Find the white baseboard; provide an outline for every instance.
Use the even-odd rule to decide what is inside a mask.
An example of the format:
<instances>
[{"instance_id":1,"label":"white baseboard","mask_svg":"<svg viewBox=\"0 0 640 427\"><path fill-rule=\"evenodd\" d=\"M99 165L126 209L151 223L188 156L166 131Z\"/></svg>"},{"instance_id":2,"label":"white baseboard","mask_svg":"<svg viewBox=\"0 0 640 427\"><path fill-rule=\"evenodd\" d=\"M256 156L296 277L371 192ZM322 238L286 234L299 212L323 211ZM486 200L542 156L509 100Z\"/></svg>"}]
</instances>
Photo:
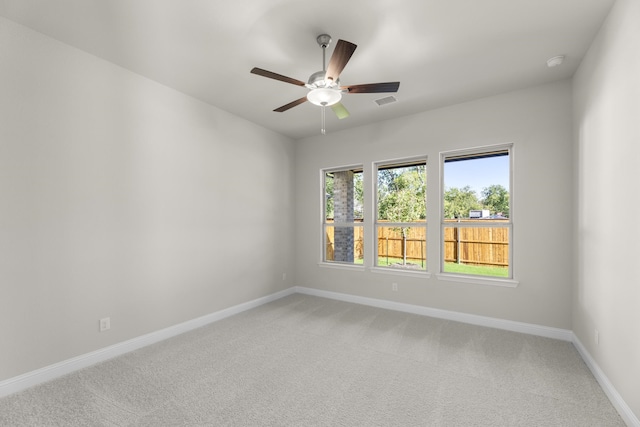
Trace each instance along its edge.
<instances>
[{"instance_id":1,"label":"white baseboard","mask_svg":"<svg viewBox=\"0 0 640 427\"><path fill-rule=\"evenodd\" d=\"M636 415L631 410L610 381L575 334L573 334L573 343L576 348L605 393L627 425L631 427L640 427L640 421Z\"/></svg>"},{"instance_id":2,"label":"white baseboard","mask_svg":"<svg viewBox=\"0 0 640 427\"><path fill-rule=\"evenodd\" d=\"M279 292L218 311L204 316L132 339L96 351L88 353L0 382L0 397L6 396L84 368L164 340L209 324L289 295L295 292L294 287Z\"/></svg>"},{"instance_id":3,"label":"white baseboard","mask_svg":"<svg viewBox=\"0 0 640 427\"><path fill-rule=\"evenodd\" d=\"M303 287L296 287L295 291L299 293L327 298L398 311L455 321L471 324L516 332L562 340L571 342L573 339L573 333L569 330L538 325L488 317L427 307L352 295Z\"/></svg>"},{"instance_id":4,"label":"white baseboard","mask_svg":"<svg viewBox=\"0 0 640 427\"><path fill-rule=\"evenodd\" d=\"M432 308L365 297L302 287L293 287L288 289L176 325L61 362L0 382L0 397L6 396L84 368L195 329L292 294L298 293L404 312L517 332L540 336L572 342L608 397L627 425L634 427L640 427L640 422L577 337L569 330L524 323Z\"/></svg>"}]
</instances>

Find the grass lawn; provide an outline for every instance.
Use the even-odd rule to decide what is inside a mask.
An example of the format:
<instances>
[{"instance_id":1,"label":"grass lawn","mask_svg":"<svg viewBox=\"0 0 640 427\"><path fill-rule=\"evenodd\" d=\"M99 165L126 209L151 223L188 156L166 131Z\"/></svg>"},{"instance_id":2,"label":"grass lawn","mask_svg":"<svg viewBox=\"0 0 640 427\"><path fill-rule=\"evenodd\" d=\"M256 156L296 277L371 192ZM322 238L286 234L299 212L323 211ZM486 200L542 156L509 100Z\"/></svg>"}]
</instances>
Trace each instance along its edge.
<instances>
[{"instance_id":1,"label":"grass lawn","mask_svg":"<svg viewBox=\"0 0 640 427\"><path fill-rule=\"evenodd\" d=\"M444 267L444 272L449 273L455 273L475 275L499 277L508 277L508 267L488 266L475 265L459 264L455 263L447 262Z\"/></svg>"}]
</instances>

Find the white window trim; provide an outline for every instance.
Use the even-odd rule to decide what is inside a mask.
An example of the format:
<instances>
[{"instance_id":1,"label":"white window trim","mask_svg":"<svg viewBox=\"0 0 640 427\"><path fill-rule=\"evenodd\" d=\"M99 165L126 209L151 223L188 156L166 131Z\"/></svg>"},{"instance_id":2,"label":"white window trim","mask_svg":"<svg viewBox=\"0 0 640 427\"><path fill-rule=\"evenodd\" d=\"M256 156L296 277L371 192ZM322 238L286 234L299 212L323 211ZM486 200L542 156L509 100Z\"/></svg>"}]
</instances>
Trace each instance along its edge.
<instances>
[{"instance_id":1,"label":"white window trim","mask_svg":"<svg viewBox=\"0 0 640 427\"><path fill-rule=\"evenodd\" d=\"M459 282L483 285L497 286L514 288L518 286L519 281L511 279L505 279L497 277L480 276L451 273L437 273L435 277L439 280Z\"/></svg>"},{"instance_id":2,"label":"white window trim","mask_svg":"<svg viewBox=\"0 0 640 427\"><path fill-rule=\"evenodd\" d=\"M438 272L435 277L439 280L505 287L517 287L519 283L515 278L515 271L513 267L514 239L514 196L514 160L515 144L511 143L499 144L440 152L439 173L439 212L440 232L439 241L440 255ZM509 150L509 223L488 223L484 224L480 221L461 224L453 227L473 227L480 224L484 227L509 227L509 277L505 278L489 276L469 275L444 272L444 228L453 226L444 222L444 164L447 157L475 154L503 150Z\"/></svg>"},{"instance_id":3,"label":"white window trim","mask_svg":"<svg viewBox=\"0 0 640 427\"><path fill-rule=\"evenodd\" d=\"M381 274L401 276L415 277L424 278L431 278L431 272L422 270L417 271L417 270L404 269L389 267L382 267L374 266L369 268L369 271L376 274Z\"/></svg>"},{"instance_id":4,"label":"white window trim","mask_svg":"<svg viewBox=\"0 0 640 427\"><path fill-rule=\"evenodd\" d=\"M365 270L364 265L347 263L335 261L326 262L328 261L322 261L317 264L321 267L328 268L356 271L360 271L364 272Z\"/></svg>"},{"instance_id":5,"label":"white window trim","mask_svg":"<svg viewBox=\"0 0 640 427\"><path fill-rule=\"evenodd\" d=\"M431 274L428 269L428 261L425 266L425 270L414 270L380 266L377 265L378 255L378 227L390 227L406 225L411 226L415 226L416 222L410 223L378 223L378 190L377 186L378 172L379 167L408 164L420 162L424 162L428 181L428 155L417 156L378 161L372 162L372 183L371 187L372 213L372 231L373 259L371 260L369 270L374 273L388 274L426 278L430 278ZM429 230L426 218L425 221L418 223L420 227L424 227L425 231L425 245L428 249L428 239ZM427 252L425 262L430 258ZM429 191L427 187L425 194ZM365 264L367 264L366 256L365 258Z\"/></svg>"}]
</instances>

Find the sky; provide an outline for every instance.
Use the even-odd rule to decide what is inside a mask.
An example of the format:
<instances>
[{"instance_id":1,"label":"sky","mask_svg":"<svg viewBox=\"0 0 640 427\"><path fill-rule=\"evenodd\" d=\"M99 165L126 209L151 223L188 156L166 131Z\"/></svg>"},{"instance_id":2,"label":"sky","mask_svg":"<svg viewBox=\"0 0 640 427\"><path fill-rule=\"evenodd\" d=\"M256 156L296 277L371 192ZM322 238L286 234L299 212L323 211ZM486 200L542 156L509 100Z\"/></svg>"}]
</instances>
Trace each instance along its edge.
<instances>
[{"instance_id":1,"label":"sky","mask_svg":"<svg viewBox=\"0 0 640 427\"><path fill-rule=\"evenodd\" d=\"M468 185L480 196L482 189L496 184L501 185L509 191L509 156L500 156L480 159L451 162L445 163L444 168L444 183L445 189L454 187L461 188Z\"/></svg>"}]
</instances>

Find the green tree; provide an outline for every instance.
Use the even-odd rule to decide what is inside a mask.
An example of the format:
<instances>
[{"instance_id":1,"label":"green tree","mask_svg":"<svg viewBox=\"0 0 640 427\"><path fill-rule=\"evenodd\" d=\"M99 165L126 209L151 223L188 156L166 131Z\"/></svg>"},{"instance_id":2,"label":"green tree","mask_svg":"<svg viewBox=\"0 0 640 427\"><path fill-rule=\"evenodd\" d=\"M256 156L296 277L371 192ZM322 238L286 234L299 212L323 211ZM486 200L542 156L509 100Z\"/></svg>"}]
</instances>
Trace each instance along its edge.
<instances>
[{"instance_id":1,"label":"green tree","mask_svg":"<svg viewBox=\"0 0 640 427\"><path fill-rule=\"evenodd\" d=\"M354 219L364 219L364 201L363 178L363 172L354 173Z\"/></svg>"},{"instance_id":2,"label":"green tree","mask_svg":"<svg viewBox=\"0 0 640 427\"><path fill-rule=\"evenodd\" d=\"M325 214L325 218L334 218L334 183L333 174L327 172L325 175L325 209L326 209Z\"/></svg>"},{"instance_id":3,"label":"green tree","mask_svg":"<svg viewBox=\"0 0 640 427\"><path fill-rule=\"evenodd\" d=\"M378 194L378 201L379 219L388 220L394 222L407 222L424 219L426 218L425 193L426 189L426 185L424 177L424 166L420 172L419 167L414 167L410 170L407 170L397 175L389 182L385 185L379 181Z\"/></svg>"},{"instance_id":4,"label":"green tree","mask_svg":"<svg viewBox=\"0 0 640 427\"><path fill-rule=\"evenodd\" d=\"M472 190L470 186L466 186L460 189L455 187L449 188L445 191L444 198L444 214L445 218L469 218L469 211L473 210L482 209L482 205L478 200L476 193Z\"/></svg>"},{"instance_id":5,"label":"green tree","mask_svg":"<svg viewBox=\"0 0 640 427\"><path fill-rule=\"evenodd\" d=\"M483 189L481 193L482 200L481 201L484 209L489 209L493 215L494 214L502 213L502 216L509 217L509 209L510 205L509 200L509 191L501 185L492 185Z\"/></svg>"}]
</instances>

